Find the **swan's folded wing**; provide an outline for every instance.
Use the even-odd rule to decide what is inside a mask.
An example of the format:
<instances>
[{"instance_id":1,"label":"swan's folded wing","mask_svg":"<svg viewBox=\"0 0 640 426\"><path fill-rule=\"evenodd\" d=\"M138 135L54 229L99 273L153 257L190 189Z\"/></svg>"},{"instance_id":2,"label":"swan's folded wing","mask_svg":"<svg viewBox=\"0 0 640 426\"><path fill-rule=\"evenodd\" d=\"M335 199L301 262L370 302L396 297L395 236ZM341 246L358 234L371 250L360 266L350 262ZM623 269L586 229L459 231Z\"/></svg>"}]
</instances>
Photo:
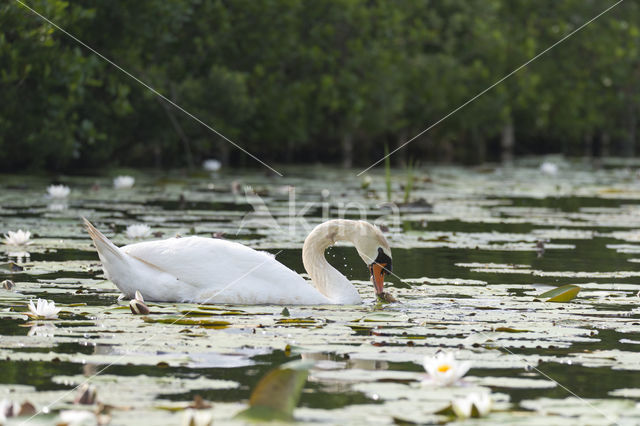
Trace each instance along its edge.
<instances>
[{"instance_id":1,"label":"swan's folded wing","mask_svg":"<svg viewBox=\"0 0 640 426\"><path fill-rule=\"evenodd\" d=\"M128 245L121 248L124 252L153 267L170 274L182 281L197 288L208 289L221 288L241 281L248 282L259 280L294 282L298 285L304 281L299 275L280 263L270 254L254 250L241 244L226 240L197 237L185 237L158 241L145 242Z\"/></svg>"}]
</instances>

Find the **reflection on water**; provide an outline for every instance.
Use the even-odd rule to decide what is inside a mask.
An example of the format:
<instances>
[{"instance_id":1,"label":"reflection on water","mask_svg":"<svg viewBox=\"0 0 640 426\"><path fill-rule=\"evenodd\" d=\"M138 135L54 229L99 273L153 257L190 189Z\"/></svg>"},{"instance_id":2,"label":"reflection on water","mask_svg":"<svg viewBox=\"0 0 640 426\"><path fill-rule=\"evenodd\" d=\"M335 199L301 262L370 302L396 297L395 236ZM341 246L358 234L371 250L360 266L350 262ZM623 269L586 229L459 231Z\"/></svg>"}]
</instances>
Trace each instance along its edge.
<instances>
[{"instance_id":1,"label":"reflection on water","mask_svg":"<svg viewBox=\"0 0 640 426\"><path fill-rule=\"evenodd\" d=\"M37 322L32 324L27 334L28 336L47 337L54 337L56 329L55 325L51 324L38 324Z\"/></svg>"},{"instance_id":2,"label":"reflection on water","mask_svg":"<svg viewBox=\"0 0 640 426\"><path fill-rule=\"evenodd\" d=\"M30 260L31 254L27 251L12 251L7 253L7 255L8 259L13 261L19 264L28 262Z\"/></svg>"}]
</instances>

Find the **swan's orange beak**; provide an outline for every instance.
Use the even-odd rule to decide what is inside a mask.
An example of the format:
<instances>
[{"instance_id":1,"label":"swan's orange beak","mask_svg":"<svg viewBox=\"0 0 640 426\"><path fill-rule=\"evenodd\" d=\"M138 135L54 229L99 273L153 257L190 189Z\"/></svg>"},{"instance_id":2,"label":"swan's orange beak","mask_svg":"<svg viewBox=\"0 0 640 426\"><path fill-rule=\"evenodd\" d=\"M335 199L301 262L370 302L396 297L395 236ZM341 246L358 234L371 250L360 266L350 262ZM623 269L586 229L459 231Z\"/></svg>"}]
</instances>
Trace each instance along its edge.
<instances>
[{"instance_id":1,"label":"swan's orange beak","mask_svg":"<svg viewBox=\"0 0 640 426\"><path fill-rule=\"evenodd\" d=\"M384 262L383 264L377 263L373 263L370 268L371 275L373 283L375 288L376 294L379 296L383 294L384 278L386 271L384 268L387 266Z\"/></svg>"}]
</instances>

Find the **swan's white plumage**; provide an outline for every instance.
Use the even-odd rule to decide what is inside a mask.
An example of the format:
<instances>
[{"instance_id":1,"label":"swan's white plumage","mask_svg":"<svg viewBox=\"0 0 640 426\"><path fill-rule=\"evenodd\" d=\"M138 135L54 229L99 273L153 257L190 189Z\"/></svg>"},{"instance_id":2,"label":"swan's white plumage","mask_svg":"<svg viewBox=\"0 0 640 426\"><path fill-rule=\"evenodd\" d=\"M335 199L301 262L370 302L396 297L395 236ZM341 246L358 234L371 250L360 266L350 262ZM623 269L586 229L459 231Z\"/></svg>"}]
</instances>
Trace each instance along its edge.
<instances>
[{"instance_id":1,"label":"swan's white plumage","mask_svg":"<svg viewBox=\"0 0 640 426\"><path fill-rule=\"evenodd\" d=\"M361 304L360 296L349 280L328 264L324 257L324 250L338 237L354 240L359 251L374 251L380 239L384 239L376 228L365 222L333 220L318 226L308 237L303 248L303 258L306 268L313 280L313 285L275 259L271 254L254 250L241 244L221 239L204 238L195 236L137 243L118 248L85 218L85 224L96 247L106 275L127 297L133 298L136 291L140 291L145 300L208 303L261 304Z\"/></svg>"},{"instance_id":2,"label":"swan's white plumage","mask_svg":"<svg viewBox=\"0 0 640 426\"><path fill-rule=\"evenodd\" d=\"M157 241L143 242L125 246L120 249L129 256L147 263L187 284L190 296L187 300L212 303L269 304L325 304L331 302L296 273L282 264L266 253L254 250L241 244L226 240L198 237L194 236ZM171 289L178 294L170 294L166 291L162 294L155 295L152 300L185 300L185 287Z\"/></svg>"}]
</instances>

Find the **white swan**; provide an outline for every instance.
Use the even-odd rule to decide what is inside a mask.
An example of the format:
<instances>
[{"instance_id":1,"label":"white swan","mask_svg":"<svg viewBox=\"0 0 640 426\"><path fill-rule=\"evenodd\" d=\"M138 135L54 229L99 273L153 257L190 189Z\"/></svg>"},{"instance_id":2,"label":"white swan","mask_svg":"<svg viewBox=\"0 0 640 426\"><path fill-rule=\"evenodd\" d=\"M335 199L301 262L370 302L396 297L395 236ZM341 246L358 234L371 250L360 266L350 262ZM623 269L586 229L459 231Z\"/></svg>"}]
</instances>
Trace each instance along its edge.
<instances>
[{"instance_id":1,"label":"white swan","mask_svg":"<svg viewBox=\"0 0 640 426\"><path fill-rule=\"evenodd\" d=\"M305 239L302 254L304 266L312 280L312 285L295 272L280 263L267 253L257 251L238 243L225 240L193 236L132 244L118 248L88 221L84 219L88 232L96 247L106 275L127 297L132 298L138 289L146 300L172 302L255 304L293 304L304 305L327 304L360 304L362 299L350 281L327 262L324 256L325 249L338 241L348 241L354 244L360 256L368 266L377 295L383 295L384 275L392 270L391 250L384 236L378 228L364 221L342 220L331 220L317 226Z\"/></svg>"}]
</instances>

